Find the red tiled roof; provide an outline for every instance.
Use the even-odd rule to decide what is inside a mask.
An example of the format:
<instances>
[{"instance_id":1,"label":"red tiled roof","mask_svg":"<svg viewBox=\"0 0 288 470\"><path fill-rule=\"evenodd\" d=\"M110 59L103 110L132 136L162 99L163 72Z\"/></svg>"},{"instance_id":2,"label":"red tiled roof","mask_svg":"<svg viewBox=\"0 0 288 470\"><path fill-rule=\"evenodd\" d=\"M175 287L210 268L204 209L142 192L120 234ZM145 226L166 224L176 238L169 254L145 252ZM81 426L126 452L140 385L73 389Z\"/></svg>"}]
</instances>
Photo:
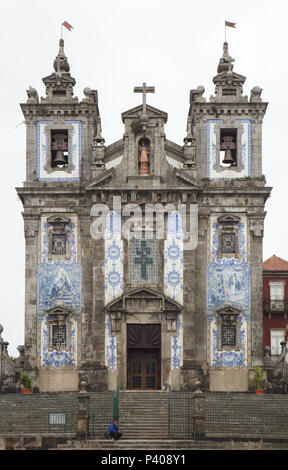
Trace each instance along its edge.
<instances>
[{"instance_id":1,"label":"red tiled roof","mask_svg":"<svg viewBox=\"0 0 288 470\"><path fill-rule=\"evenodd\" d=\"M287 261L275 255L272 256L263 262L263 270L266 271L288 271L288 261Z\"/></svg>"}]
</instances>

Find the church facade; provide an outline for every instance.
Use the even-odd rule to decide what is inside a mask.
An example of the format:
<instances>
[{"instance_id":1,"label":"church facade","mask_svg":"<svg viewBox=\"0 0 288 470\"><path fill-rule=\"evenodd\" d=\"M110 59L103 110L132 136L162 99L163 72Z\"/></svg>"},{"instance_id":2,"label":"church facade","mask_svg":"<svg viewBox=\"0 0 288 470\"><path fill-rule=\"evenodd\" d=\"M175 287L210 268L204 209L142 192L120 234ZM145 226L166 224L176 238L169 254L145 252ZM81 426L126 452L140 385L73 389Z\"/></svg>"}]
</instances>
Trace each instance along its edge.
<instances>
[{"instance_id":1,"label":"church facade","mask_svg":"<svg viewBox=\"0 0 288 470\"><path fill-rule=\"evenodd\" d=\"M75 391L85 381L88 390L162 390L193 390L197 381L208 381L210 390L245 391L249 386L249 373L255 365L263 364L262 252L264 205L271 191L262 175L262 121L268 104L261 100L261 88L254 87L249 98L242 95L245 77L233 71L233 62L225 42L214 81L215 95L206 100L203 85L191 91L186 133L183 146L168 140L164 132L168 114L147 104L147 94L155 92L154 87L144 84L133 89L142 95L142 104L122 113L123 139L106 146L102 133L97 91L85 87L82 101L72 95L75 80L70 74L70 69L61 38L53 73L43 79L47 96L39 99L37 91L29 87L27 102L21 105L27 127L26 160L26 182L16 190L22 202L26 245L25 300L25 368L41 391Z\"/></svg>"}]
</instances>

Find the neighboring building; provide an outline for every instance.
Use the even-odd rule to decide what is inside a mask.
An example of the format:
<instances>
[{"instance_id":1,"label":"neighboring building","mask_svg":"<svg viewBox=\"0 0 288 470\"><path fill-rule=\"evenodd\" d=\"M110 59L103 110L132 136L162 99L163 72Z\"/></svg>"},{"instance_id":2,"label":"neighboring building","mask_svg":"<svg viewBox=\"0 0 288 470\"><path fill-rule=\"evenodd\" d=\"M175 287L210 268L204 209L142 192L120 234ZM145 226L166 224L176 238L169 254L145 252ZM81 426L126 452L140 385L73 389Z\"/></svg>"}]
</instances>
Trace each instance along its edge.
<instances>
[{"instance_id":1,"label":"neighboring building","mask_svg":"<svg viewBox=\"0 0 288 470\"><path fill-rule=\"evenodd\" d=\"M215 95L206 100L203 85L191 91L186 134L183 146L168 140L165 133L167 113L146 104L146 93L154 92L154 87L136 87L134 91L143 93L143 103L123 113L124 135L116 142L105 147L102 135L97 91L85 87L83 100L72 96L75 79L71 77L62 39L54 65L55 72L43 79L47 97L39 99L35 88L28 89L28 101L21 105L27 128L27 161L26 182L17 191L22 202L26 245L25 368L41 391L78 390L80 381L86 381L88 390L143 389L160 389L165 388L193 390L196 382L209 369L210 390L247 391L249 369L263 362L262 311L262 251L264 204L270 193L262 173L262 122L267 106L261 99L261 89L254 86L249 97L241 95L245 77L234 72L226 41L215 78ZM105 237L96 238L100 227L97 210L101 206L107 222ZM155 209L164 220L163 237L159 236ZM191 244L186 246L184 212L188 228L192 224ZM151 217L142 218L146 204L154 211ZM133 228L128 225L129 211L135 209ZM166 204L174 204L175 211L170 211Z\"/></svg>"},{"instance_id":2,"label":"neighboring building","mask_svg":"<svg viewBox=\"0 0 288 470\"><path fill-rule=\"evenodd\" d=\"M280 343L287 340L287 330L288 320L287 316L288 310L288 262L274 255L263 262L263 309L264 313L263 318L263 343L264 347L269 347L271 356L276 357L280 355L282 349Z\"/></svg>"}]
</instances>

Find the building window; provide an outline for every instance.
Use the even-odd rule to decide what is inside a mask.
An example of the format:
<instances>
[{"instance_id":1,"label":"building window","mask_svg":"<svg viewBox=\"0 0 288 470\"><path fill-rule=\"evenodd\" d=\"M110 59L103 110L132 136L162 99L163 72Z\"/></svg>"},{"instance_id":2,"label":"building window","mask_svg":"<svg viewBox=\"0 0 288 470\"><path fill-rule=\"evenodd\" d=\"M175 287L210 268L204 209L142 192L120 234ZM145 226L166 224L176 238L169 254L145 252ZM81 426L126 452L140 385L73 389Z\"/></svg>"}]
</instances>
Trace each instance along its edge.
<instances>
[{"instance_id":1,"label":"building window","mask_svg":"<svg viewBox=\"0 0 288 470\"><path fill-rule=\"evenodd\" d=\"M49 340L49 350L70 350L70 344L71 322L71 313L65 309L61 307L55 307L47 312L48 316Z\"/></svg>"},{"instance_id":2,"label":"building window","mask_svg":"<svg viewBox=\"0 0 288 470\"><path fill-rule=\"evenodd\" d=\"M217 320L217 350L221 351L240 350L240 338L241 316L241 311L235 308L227 306L222 308L217 311L216 322Z\"/></svg>"},{"instance_id":3,"label":"building window","mask_svg":"<svg viewBox=\"0 0 288 470\"><path fill-rule=\"evenodd\" d=\"M54 216L48 218L47 222L49 225L48 231L49 243L49 253L48 257L52 259L55 258L61 258L70 259L70 219L64 216Z\"/></svg>"},{"instance_id":4,"label":"building window","mask_svg":"<svg viewBox=\"0 0 288 470\"><path fill-rule=\"evenodd\" d=\"M284 292L285 282L283 281L271 281L270 283L269 281L270 291L270 306L272 311L283 310L284 308Z\"/></svg>"},{"instance_id":5,"label":"building window","mask_svg":"<svg viewBox=\"0 0 288 470\"><path fill-rule=\"evenodd\" d=\"M58 254L65 255L66 253L66 234L52 234L52 254Z\"/></svg>"},{"instance_id":6,"label":"building window","mask_svg":"<svg viewBox=\"0 0 288 470\"><path fill-rule=\"evenodd\" d=\"M52 346L54 347L61 348L66 347L66 325L64 324L56 324L52 325Z\"/></svg>"},{"instance_id":7,"label":"building window","mask_svg":"<svg viewBox=\"0 0 288 470\"><path fill-rule=\"evenodd\" d=\"M158 284L158 243L155 233L150 233L150 237L145 231L143 238L139 238L139 233L137 237L132 235L130 239L130 281L132 286L140 284Z\"/></svg>"},{"instance_id":8,"label":"building window","mask_svg":"<svg viewBox=\"0 0 288 470\"><path fill-rule=\"evenodd\" d=\"M222 348L225 347L236 347L236 326L234 325L223 325L222 328Z\"/></svg>"},{"instance_id":9,"label":"building window","mask_svg":"<svg viewBox=\"0 0 288 470\"><path fill-rule=\"evenodd\" d=\"M225 254L231 254L236 252L236 233L234 232L223 232L221 233L222 253Z\"/></svg>"},{"instance_id":10,"label":"building window","mask_svg":"<svg viewBox=\"0 0 288 470\"><path fill-rule=\"evenodd\" d=\"M270 332L270 339L271 351L271 355L280 355L281 353L282 348L281 346L281 342L285 341L285 330L279 329L271 329Z\"/></svg>"},{"instance_id":11,"label":"building window","mask_svg":"<svg viewBox=\"0 0 288 470\"><path fill-rule=\"evenodd\" d=\"M230 214L226 214L218 217L217 221L219 225L218 236L218 256L228 258L235 257L239 257L239 227L240 217Z\"/></svg>"}]
</instances>

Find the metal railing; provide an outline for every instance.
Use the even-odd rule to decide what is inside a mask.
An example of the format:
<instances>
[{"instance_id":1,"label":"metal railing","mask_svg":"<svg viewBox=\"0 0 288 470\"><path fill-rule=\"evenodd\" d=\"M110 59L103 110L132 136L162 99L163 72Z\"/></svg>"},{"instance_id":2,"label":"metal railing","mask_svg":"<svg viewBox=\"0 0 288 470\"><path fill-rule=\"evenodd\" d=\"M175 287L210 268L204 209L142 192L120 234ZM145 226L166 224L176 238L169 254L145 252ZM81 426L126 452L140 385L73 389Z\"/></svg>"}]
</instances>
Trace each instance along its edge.
<instances>
[{"instance_id":1,"label":"metal railing","mask_svg":"<svg viewBox=\"0 0 288 470\"><path fill-rule=\"evenodd\" d=\"M169 386L168 393L168 433L169 437L174 438L190 438L194 436L193 415L193 393L187 392L171 392L170 388Z\"/></svg>"},{"instance_id":2,"label":"metal railing","mask_svg":"<svg viewBox=\"0 0 288 470\"><path fill-rule=\"evenodd\" d=\"M284 298L286 299L281 300L277 300L267 299L263 301L263 309L265 313L278 313L276 312L283 313L288 313L288 299Z\"/></svg>"},{"instance_id":3,"label":"metal railing","mask_svg":"<svg viewBox=\"0 0 288 470\"><path fill-rule=\"evenodd\" d=\"M107 433L109 425L114 419L118 420L119 396L119 392L118 387L115 392L96 392L90 395L89 412L88 438L103 438L105 433Z\"/></svg>"}]
</instances>

